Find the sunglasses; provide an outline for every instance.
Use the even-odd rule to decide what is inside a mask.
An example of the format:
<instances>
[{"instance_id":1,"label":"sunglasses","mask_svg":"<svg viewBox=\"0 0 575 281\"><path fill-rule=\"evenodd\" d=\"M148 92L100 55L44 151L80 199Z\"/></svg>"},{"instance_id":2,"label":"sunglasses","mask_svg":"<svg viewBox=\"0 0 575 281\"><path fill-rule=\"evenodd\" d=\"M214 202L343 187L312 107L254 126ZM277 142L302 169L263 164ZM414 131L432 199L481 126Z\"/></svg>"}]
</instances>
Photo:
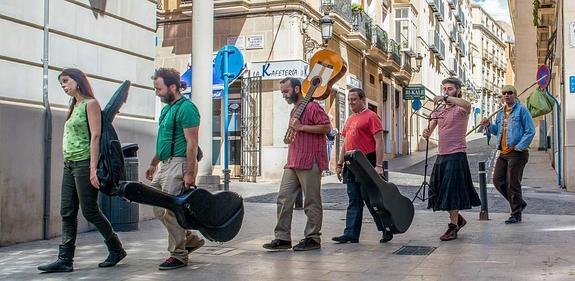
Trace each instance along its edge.
<instances>
[{"instance_id":1,"label":"sunglasses","mask_svg":"<svg viewBox=\"0 0 575 281\"><path fill-rule=\"evenodd\" d=\"M510 91L506 92L502 92L502 95L514 95L514 93Z\"/></svg>"}]
</instances>

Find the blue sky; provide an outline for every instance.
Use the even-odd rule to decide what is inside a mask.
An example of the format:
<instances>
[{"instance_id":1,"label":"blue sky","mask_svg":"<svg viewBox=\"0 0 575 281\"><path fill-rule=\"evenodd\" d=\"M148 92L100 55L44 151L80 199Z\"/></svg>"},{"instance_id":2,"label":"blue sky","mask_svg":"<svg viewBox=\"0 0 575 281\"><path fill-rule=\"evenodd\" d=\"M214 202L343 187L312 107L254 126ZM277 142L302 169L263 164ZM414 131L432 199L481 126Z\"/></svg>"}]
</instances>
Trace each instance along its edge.
<instances>
[{"instance_id":1,"label":"blue sky","mask_svg":"<svg viewBox=\"0 0 575 281\"><path fill-rule=\"evenodd\" d=\"M507 0L471 0L474 2L482 6L490 15L492 17L497 20L501 20L510 23L510 19L508 5Z\"/></svg>"}]
</instances>

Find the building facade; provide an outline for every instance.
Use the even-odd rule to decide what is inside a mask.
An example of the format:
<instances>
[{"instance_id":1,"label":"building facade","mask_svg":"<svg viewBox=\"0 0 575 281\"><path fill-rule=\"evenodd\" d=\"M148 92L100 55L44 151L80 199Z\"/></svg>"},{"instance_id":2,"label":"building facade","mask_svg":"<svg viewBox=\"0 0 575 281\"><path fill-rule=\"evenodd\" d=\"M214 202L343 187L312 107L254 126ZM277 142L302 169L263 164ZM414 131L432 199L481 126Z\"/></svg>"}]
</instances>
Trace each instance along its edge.
<instances>
[{"instance_id":1,"label":"building facade","mask_svg":"<svg viewBox=\"0 0 575 281\"><path fill-rule=\"evenodd\" d=\"M534 120L537 127L537 133L531 147L548 151L550 165L557 171L557 186L565 188L569 191L575 191L575 170L573 162L575 158L575 63L575 20L575 5L574 1L548 0L542 0L526 5L515 0L508 0L509 3L514 31L516 35L516 44L514 56L517 78L518 91L526 88L537 80L536 75L537 70L540 65L547 65L551 73L551 80L546 92L554 98L555 104L553 112Z\"/></svg>"},{"instance_id":2,"label":"building facade","mask_svg":"<svg viewBox=\"0 0 575 281\"><path fill-rule=\"evenodd\" d=\"M476 98L471 81L471 66L470 53L471 27L470 23L471 13L469 0L423 0L421 1L394 1L410 7L415 19L414 26L417 40L415 46L417 54L421 56L422 61L419 71L415 73L408 88L412 87L422 89L426 97L421 101L422 105L421 109L416 110L418 106L413 106L414 101L410 101L408 116L410 125L409 130L411 151L425 150L426 142L421 136L422 132L427 126L428 122L426 118L434 107L431 98L442 94L441 81L448 77L458 77L464 84L463 90L464 98L473 102ZM431 147L437 144L437 135L430 137Z\"/></svg>"},{"instance_id":3,"label":"building facade","mask_svg":"<svg viewBox=\"0 0 575 281\"><path fill-rule=\"evenodd\" d=\"M379 114L383 119L385 140L385 156L389 158L408 153L407 122L408 103L403 100L404 87L409 84L412 74L410 55L415 48L415 33L398 35L393 32L396 22L391 1L374 1L370 3L359 1L252 1L230 4L225 1L215 1L214 42L214 54L226 44L233 44L241 50L246 62L246 70L240 78L230 86L230 116L237 116L228 129L230 133L230 166L232 176L251 181L258 177L266 179L280 179L287 156L287 147L282 141L288 125L288 118L291 107L283 99L279 89L279 81L288 75L303 78L307 75L307 62L320 47L322 40L319 20L327 11L334 21L332 38L326 47L340 54L347 63L348 73L335 85L329 98L320 102L330 117L333 126L341 131L345 120L350 113L347 107L347 91L355 86L366 90L369 108ZM191 42L198 39L191 35L193 1L160 1L158 12L158 41L156 66L162 66L185 70L189 65L192 55ZM220 97L214 94L212 151L214 174L221 174L222 137L224 129L222 123L223 107ZM341 144L338 140L332 150L332 168ZM407 15L396 19L398 25L411 20Z\"/></svg>"},{"instance_id":4,"label":"building facade","mask_svg":"<svg viewBox=\"0 0 575 281\"><path fill-rule=\"evenodd\" d=\"M62 133L70 99L61 89L57 77L63 68L72 67L81 69L87 74L96 96L103 108L122 81L128 80L132 82L129 98L114 123L122 142L138 143L140 147L140 175L141 179L154 151L156 99L150 77L154 69L155 2L144 0L114 0L102 1L66 0L22 1L9 0L0 2L0 35L5 38L0 49L0 67L3 81L0 85L0 177L0 246L4 245L56 236L60 234L60 189L63 164L62 155ZM80 231L88 231L91 227L80 215L79 224ZM141 218L152 217L151 208L141 207Z\"/></svg>"},{"instance_id":5,"label":"building facade","mask_svg":"<svg viewBox=\"0 0 575 281\"><path fill-rule=\"evenodd\" d=\"M498 25L503 29L504 35L504 42L506 46L505 49L505 55L506 69L504 77L504 85L515 85L515 72L514 63L511 58L514 58L514 53L515 41L514 37L513 28L509 23L502 21L497 21Z\"/></svg>"},{"instance_id":6,"label":"building facade","mask_svg":"<svg viewBox=\"0 0 575 281\"><path fill-rule=\"evenodd\" d=\"M473 31L473 41L472 39L473 49L472 57L473 63L473 73L474 83L480 91L480 98L477 102L477 106L480 110L479 115L485 117L490 115L498 109L500 105L498 98L501 89L504 83L507 70L507 62L505 53L506 47L504 31L494 19L481 7L477 5L472 5Z\"/></svg>"}]
</instances>

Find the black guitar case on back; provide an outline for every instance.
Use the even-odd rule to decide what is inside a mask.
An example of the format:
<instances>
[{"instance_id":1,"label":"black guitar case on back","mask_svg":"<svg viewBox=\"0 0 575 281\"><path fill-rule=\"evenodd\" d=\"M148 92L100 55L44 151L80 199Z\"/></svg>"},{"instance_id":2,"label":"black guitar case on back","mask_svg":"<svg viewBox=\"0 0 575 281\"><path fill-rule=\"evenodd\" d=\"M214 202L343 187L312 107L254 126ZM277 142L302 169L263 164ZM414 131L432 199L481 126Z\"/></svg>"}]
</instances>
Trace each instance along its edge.
<instances>
[{"instance_id":1,"label":"black guitar case on back","mask_svg":"<svg viewBox=\"0 0 575 281\"><path fill-rule=\"evenodd\" d=\"M119 111L122 105L126 102L130 88L131 82L126 80L119 87L110 99L106 106L102 111L101 116L101 127L100 152L97 170L97 174L100 184L99 190L104 193L111 196L115 195L120 181L125 179L126 175L123 154L120 141L112 123L115 117Z\"/></svg>"},{"instance_id":2,"label":"black guitar case on back","mask_svg":"<svg viewBox=\"0 0 575 281\"><path fill-rule=\"evenodd\" d=\"M243 198L235 192L227 191L219 191L212 193L204 189L194 188L185 191L183 194L176 196L165 193L154 188L143 184L139 182L122 182L118 190L118 195L130 201L165 208L174 212L179 225L186 229L191 229L198 230L205 237L211 241L220 242L226 242L234 238L238 233L241 228L244 213Z\"/></svg>"},{"instance_id":3,"label":"black guitar case on back","mask_svg":"<svg viewBox=\"0 0 575 281\"><path fill-rule=\"evenodd\" d=\"M357 180L361 182L361 189L362 196L368 196L371 206L366 206L379 215L376 219L380 220L381 224L390 230L392 234L403 233L409 229L414 217L414 207L412 202L406 197L401 194L395 184L386 181L376 173L374 168L364 154L358 150L347 152L345 156L346 165L352 172Z\"/></svg>"}]
</instances>

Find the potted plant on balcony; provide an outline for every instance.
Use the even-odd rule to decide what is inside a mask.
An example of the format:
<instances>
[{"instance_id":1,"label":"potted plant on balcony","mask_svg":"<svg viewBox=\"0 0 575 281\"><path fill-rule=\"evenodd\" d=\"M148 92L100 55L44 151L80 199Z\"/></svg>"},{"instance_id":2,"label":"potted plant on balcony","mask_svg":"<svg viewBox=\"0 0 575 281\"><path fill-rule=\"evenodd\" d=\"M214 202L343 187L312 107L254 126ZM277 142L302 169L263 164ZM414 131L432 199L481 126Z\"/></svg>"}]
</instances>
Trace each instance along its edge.
<instances>
[{"instance_id":1,"label":"potted plant on balcony","mask_svg":"<svg viewBox=\"0 0 575 281\"><path fill-rule=\"evenodd\" d=\"M352 3L351 5L352 15L353 23L352 21L354 31L359 31L363 24L362 11L363 13L364 9L362 5L358 3Z\"/></svg>"},{"instance_id":2,"label":"potted plant on balcony","mask_svg":"<svg viewBox=\"0 0 575 281\"><path fill-rule=\"evenodd\" d=\"M352 12L356 13L360 13L360 12L364 11L364 10L363 6L359 3L353 3L352 2L351 7Z\"/></svg>"}]
</instances>

